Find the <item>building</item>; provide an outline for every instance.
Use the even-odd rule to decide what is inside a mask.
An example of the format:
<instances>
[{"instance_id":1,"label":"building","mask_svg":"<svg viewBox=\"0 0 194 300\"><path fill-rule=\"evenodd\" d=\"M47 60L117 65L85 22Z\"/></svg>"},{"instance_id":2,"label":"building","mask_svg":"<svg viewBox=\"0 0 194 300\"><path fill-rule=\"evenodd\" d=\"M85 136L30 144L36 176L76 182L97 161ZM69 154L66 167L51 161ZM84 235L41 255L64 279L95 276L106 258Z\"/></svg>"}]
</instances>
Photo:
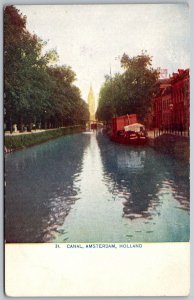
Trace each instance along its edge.
<instances>
[{"instance_id":1,"label":"building","mask_svg":"<svg viewBox=\"0 0 194 300\"><path fill-rule=\"evenodd\" d=\"M90 116L90 121L95 121L95 100L93 90L91 85L90 88L88 96L88 104Z\"/></svg>"},{"instance_id":2,"label":"building","mask_svg":"<svg viewBox=\"0 0 194 300\"><path fill-rule=\"evenodd\" d=\"M167 120L169 111L167 108L168 104L169 106L171 102L171 85L170 78L168 79L161 79L158 81L159 87L158 93L157 93L153 99L154 119L154 126L155 128L159 128L161 129L164 124L164 120L165 122L166 126L168 122Z\"/></svg>"},{"instance_id":3,"label":"building","mask_svg":"<svg viewBox=\"0 0 194 300\"><path fill-rule=\"evenodd\" d=\"M189 103L190 101L190 82L189 69L183 70L178 68L178 73L173 73L172 76L166 79L159 80L159 90L153 99L154 117L154 127L159 129L163 131L184 132L189 132L189 127L190 121L189 123L190 107Z\"/></svg>"}]
</instances>

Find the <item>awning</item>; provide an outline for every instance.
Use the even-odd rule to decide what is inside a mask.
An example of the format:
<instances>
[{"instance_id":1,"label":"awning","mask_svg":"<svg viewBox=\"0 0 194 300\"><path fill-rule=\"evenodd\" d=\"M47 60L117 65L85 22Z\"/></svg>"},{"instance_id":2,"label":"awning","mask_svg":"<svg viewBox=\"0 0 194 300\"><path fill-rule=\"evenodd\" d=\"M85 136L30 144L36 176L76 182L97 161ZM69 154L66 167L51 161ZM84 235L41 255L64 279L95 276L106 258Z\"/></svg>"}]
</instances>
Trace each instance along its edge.
<instances>
[{"instance_id":1,"label":"awning","mask_svg":"<svg viewBox=\"0 0 194 300\"><path fill-rule=\"evenodd\" d=\"M127 131L131 131L138 132L145 129L145 126L143 124L137 123L135 123L130 125L124 126L124 130Z\"/></svg>"}]
</instances>

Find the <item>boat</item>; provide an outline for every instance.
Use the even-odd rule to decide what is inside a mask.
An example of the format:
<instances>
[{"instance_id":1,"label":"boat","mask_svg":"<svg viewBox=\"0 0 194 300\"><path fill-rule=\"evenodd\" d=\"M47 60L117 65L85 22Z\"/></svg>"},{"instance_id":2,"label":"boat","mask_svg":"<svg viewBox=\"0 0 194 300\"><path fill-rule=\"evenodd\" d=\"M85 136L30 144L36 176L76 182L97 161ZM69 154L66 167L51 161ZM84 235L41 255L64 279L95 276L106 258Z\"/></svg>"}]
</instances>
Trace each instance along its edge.
<instances>
[{"instance_id":1,"label":"boat","mask_svg":"<svg viewBox=\"0 0 194 300\"><path fill-rule=\"evenodd\" d=\"M145 126L142 124L137 122L137 116L133 114L134 115L121 116L117 118L113 118L113 122L111 138L112 141L123 144L142 145L146 144L147 140L147 134L146 136Z\"/></svg>"},{"instance_id":2,"label":"boat","mask_svg":"<svg viewBox=\"0 0 194 300\"><path fill-rule=\"evenodd\" d=\"M128 125L124 127L125 134L124 135L127 141L129 140L129 143L141 144L145 144L147 141L147 137L145 127L143 124L139 123L133 123L135 124Z\"/></svg>"}]
</instances>

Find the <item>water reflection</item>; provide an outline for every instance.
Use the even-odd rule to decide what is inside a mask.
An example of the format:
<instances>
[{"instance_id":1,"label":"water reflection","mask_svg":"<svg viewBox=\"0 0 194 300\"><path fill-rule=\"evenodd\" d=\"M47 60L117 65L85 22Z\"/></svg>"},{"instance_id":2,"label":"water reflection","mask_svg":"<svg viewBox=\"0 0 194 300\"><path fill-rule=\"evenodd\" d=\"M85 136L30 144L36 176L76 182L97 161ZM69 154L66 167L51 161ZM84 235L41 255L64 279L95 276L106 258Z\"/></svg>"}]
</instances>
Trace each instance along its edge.
<instances>
[{"instance_id":1,"label":"water reflection","mask_svg":"<svg viewBox=\"0 0 194 300\"><path fill-rule=\"evenodd\" d=\"M130 169L130 172L138 172L138 170L142 170L144 167L146 152L145 150L139 151L133 149L132 151L128 151L125 149L123 149L122 155L117 155L117 165L119 169Z\"/></svg>"},{"instance_id":2,"label":"water reflection","mask_svg":"<svg viewBox=\"0 0 194 300\"><path fill-rule=\"evenodd\" d=\"M128 147L121 145L115 144L114 147L110 144L107 148L106 137L98 133L97 140L101 152L101 156L104 168L103 178L113 196L113 199L120 198L123 202L123 217L131 220L141 218L152 220L154 216L160 215L160 207L166 199L165 197L171 195L173 199L177 199L177 207L185 210L189 210L189 194L188 167L186 164L178 162L166 156L160 154L149 148L137 147Z\"/></svg>"},{"instance_id":3,"label":"water reflection","mask_svg":"<svg viewBox=\"0 0 194 300\"><path fill-rule=\"evenodd\" d=\"M100 133L78 134L64 137L21 151L16 152L6 156L5 166L6 176L6 208L5 237L8 242L152 242L189 241L189 170L188 165L161 154L148 147L130 147L112 143L108 138Z\"/></svg>"},{"instance_id":4,"label":"water reflection","mask_svg":"<svg viewBox=\"0 0 194 300\"><path fill-rule=\"evenodd\" d=\"M84 152L89 144L90 140L89 136L84 137L80 135L78 143L77 135L72 135L30 148L26 150L16 152L10 155L5 158L5 165L6 187L5 193L6 197L5 224L5 237L7 242L47 242L51 240L56 233L58 226L64 223L65 218L68 214L75 201L79 199L79 186L82 169L82 161Z\"/></svg>"}]
</instances>

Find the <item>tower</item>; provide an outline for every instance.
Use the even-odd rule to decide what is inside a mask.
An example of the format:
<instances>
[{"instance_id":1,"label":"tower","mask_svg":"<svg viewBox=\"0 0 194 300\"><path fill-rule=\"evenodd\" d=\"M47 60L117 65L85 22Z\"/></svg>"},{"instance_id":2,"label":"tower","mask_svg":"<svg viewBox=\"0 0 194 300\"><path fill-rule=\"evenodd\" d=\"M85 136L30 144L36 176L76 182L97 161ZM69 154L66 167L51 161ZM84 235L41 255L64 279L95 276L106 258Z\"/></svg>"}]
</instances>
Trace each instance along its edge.
<instances>
[{"instance_id":1,"label":"tower","mask_svg":"<svg viewBox=\"0 0 194 300\"><path fill-rule=\"evenodd\" d=\"M92 85L90 85L90 88L88 96L88 103L90 115L90 121L95 121L95 100L92 88Z\"/></svg>"}]
</instances>

